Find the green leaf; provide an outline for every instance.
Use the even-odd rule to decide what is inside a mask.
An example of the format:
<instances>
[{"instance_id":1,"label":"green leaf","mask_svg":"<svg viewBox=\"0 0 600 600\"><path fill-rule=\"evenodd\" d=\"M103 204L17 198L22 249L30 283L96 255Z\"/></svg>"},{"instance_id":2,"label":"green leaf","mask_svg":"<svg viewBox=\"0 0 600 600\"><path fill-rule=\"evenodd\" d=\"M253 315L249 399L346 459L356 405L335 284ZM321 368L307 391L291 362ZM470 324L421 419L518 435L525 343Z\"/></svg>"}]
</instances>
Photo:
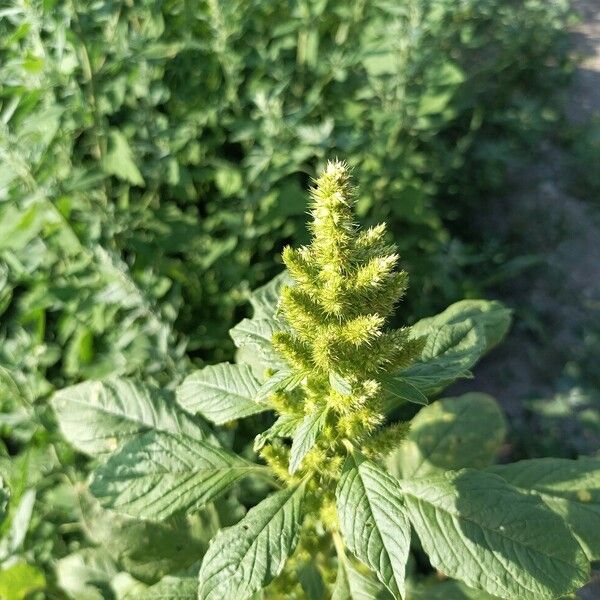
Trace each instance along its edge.
<instances>
[{"instance_id":1,"label":"green leaf","mask_svg":"<svg viewBox=\"0 0 600 600\"><path fill-rule=\"evenodd\" d=\"M486 341L482 325L468 318L466 321L453 324L447 324L433 330L427 334L427 339L420 359L409 367L397 374L403 379L414 385L424 393L429 394L439 391L457 379L471 376L470 369L483 354ZM411 337L421 337L415 330L411 328Z\"/></svg>"},{"instance_id":2,"label":"green leaf","mask_svg":"<svg viewBox=\"0 0 600 600\"><path fill-rule=\"evenodd\" d=\"M399 376L392 375L381 378L381 384L383 391L388 395L386 402L390 409L398 405L399 403L408 402L421 405L428 405L428 399L415 385Z\"/></svg>"},{"instance_id":3,"label":"green leaf","mask_svg":"<svg viewBox=\"0 0 600 600\"><path fill-rule=\"evenodd\" d=\"M51 218L46 207L43 203L35 203L22 210L13 204L5 202L1 205L0 212L0 230L2 234L0 241L0 251L12 250L17 251L22 250L27 247L30 243L40 235L40 233Z\"/></svg>"},{"instance_id":4,"label":"green leaf","mask_svg":"<svg viewBox=\"0 0 600 600\"><path fill-rule=\"evenodd\" d=\"M265 382L266 373L268 372L269 366L268 362L262 356L257 353L255 348L251 346L243 346L236 350L234 355L235 363L247 365L250 368L253 375L261 384Z\"/></svg>"},{"instance_id":5,"label":"green leaf","mask_svg":"<svg viewBox=\"0 0 600 600\"><path fill-rule=\"evenodd\" d=\"M443 112L451 102L455 91L453 88L447 88L437 91L433 90L429 93L420 97L416 115L421 116L436 115Z\"/></svg>"},{"instance_id":6,"label":"green leaf","mask_svg":"<svg viewBox=\"0 0 600 600\"><path fill-rule=\"evenodd\" d=\"M184 577L166 576L158 583L143 591L136 591L126 595L124 600L197 600L198 588L198 582L196 577Z\"/></svg>"},{"instance_id":7,"label":"green leaf","mask_svg":"<svg viewBox=\"0 0 600 600\"><path fill-rule=\"evenodd\" d=\"M86 548L58 560L55 568L59 587L73 600L102 600L116 596L112 583L119 572L114 562L108 554L100 549Z\"/></svg>"},{"instance_id":8,"label":"green leaf","mask_svg":"<svg viewBox=\"0 0 600 600\"><path fill-rule=\"evenodd\" d=\"M410 430L403 444L387 460L388 467L393 474L402 478L422 477L440 470L456 470L467 467L484 468L490 464L500 449L505 437L506 425L504 416L496 401L489 395L478 393L468 393L460 397L441 399L424 408L412 419Z\"/></svg>"},{"instance_id":9,"label":"green leaf","mask_svg":"<svg viewBox=\"0 0 600 600\"><path fill-rule=\"evenodd\" d=\"M554 458L545 458L520 461L512 464L494 466L487 470L500 476L512 485L524 491L535 492L546 504L567 522L583 547L590 560L600 560L600 458L582 457L577 460Z\"/></svg>"},{"instance_id":10,"label":"green leaf","mask_svg":"<svg viewBox=\"0 0 600 600\"><path fill-rule=\"evenodd\" d=\"M233 236L220 239L212 239L210 244L207 248L206 252L199 257L199 266L203 271L207 271L216 264L220 262L227 256L232 254L238 245L238 238Z\"/></svg>"},{"instance_id":11,"label":"green leaf","mask_svg":"<svg viewBox=\"0 0 600 600\"><path fill-rule=\"evenodd\" d=\"M144 186L144 180L138 168L135 163L133 153L125 136L119 131L115 129L111 129L108 135L108 147L106 155L102 161L102 167L105 172L115 176L122 180L138 186Z\"/></svg>"},{"instance_id":12,"label":"green leaf","mask_svg":"<svg viewBox=\"0 0 600 600\"><path fill-rule=\"evenodd\" d=\"M465 321L470 320L483 326L484 333L486 340L486 352L499 343L509 330L512 319L512 311L504 306L501 302L481 300L462 300L451 305L438 315L420 320L411 327L411 334L416 337L428 334L444 325L451 324L458 324Z\"/></svg>"},{"instance_id":13,"label":"green leaf","mask_svg":"<svg viewBox=\"0 0 600 600\"><path fill-rule=\"evenodd\" d=\"M46 582L44 574L38 568L23 562L19 562L1 570L0 571L0 597L3 600L23 600L30 595L45 588Z\"/></svg>"},{"instance_id":14,"label":"green leaf","mask_svg":"<svg viewBox=\"0 0 600 600\"><path fill-rule=\"evenodd\" d=\"M481 354L482 350L482 340L486 338L482 334L483 328L473 320L469 319L458 323L443 325L429 333L421 356L421 361L432 361L436 359L452 359L463 371L468 369Z\"/></svg>"},{"instance_id":15,"label":"green leaf","mask_svg":"<svg viewBox=\"0 0 600 600\"><path fill-rule=\"evenodd\" d=\"M256 436L254 444L254 451L257 452L264 447L267 442L273 439L286 437L291 438L302 422L302 418L297 417L288 416L280 416L274 424L266 431Z\"/></svg>"},{"instance_id":16,"label":"green leaf","mask_svg":"<svg viewBox=\"0 0 600 600\"><path fill-rule=\"evenodd\" d=\"M52 403L57 415L61 431L66 440L79 450L92 455L113 452L126 441L149 429L185 434L195 439L205 439L209 433L199 422L186 412L177 404L173 395L165 391L126 379L115 378L107 381L90 381L66 388L56 393L52 399Z\"/></svg>"},{"instance_id":17,"label":"green leaf","mask_svg":"<svg viewBox=\"0 0 600 600\"><path fill-rule=\"evenodd\" d=\"M256 393L255 398L256 402L265 402L274 393L278 391L284 391L289 392L299 386L305 376L303 373L297 373L284 368L283 370L278 371L262 384Z\"/></svg>"},{"instance_id":18,"label":"green leaf","mask_svg":"<svg viewBox=\"0 0 600 600\"><path fill-rule=\"evenodd\" d=\"M344 540L349 549L361 561L373 570L395 598L404 597L405 577L405 569L410 547L410 526L403 503L398 482L374 463L359 455L350 455L346 460L336 492L336 502L340 525Z\"/></svg>"},{"instance_id":19,"label":"green leaf","mask_svg":"<svg viewBox=\"0 0 600 600\"><path fill-rule=\"evenodd\" d=\"M248 462L232 453L180 433L176 435L160 431L150 431L133 439L96 471L90 489L105 507L136 517L161 520L181 511L195 511L220 495L226 489L241 478L251 473L259 471L261 467Z\"/></svg>"},{"instance_id":20,"label":"green leaf","mask_svg":"<svg viewBox=\"0 0 600 600\"><path fill-rule=\"evenodd\" d=\"M465 300L454 304L438 315L420 320L410 328L411 338L426 336L427 340L420 360L399 374L426 394L436 393L457 379L470 376L470 370L483 354L499 342L509 329L511 321L511 311L496 301L490 302L482 300Z\"/></svg>"},{"instance_id":21,"label":"green leaf","mask_svg":"<svg viewBox=\"0 0 600 600\"><path fill-rule=\"evenodd\" d=\"M348 396L352 394L352 386L350 382L339 374L334 372L329 372L329 382L332 388L341 394Z\"/></svg>"},{"instance_id":22,"label":"green leaf","mask_svg":"<svg viewBox=\"0 0 600 600\"><path fill-rule=\"evenodd\" d=\"M137 579L151 584L156 582L166 573L178 572L191 566L206 551L210 538L219 530L220 522L213 504L192 515L176 515L169 519L158 522L139 519L104 509L96 499L84 489L77 494L78 507L81 517L81 522L87 540L94 545L101 546L123 569Z\"/></svg>"},{"instance_id":23,"label":"green leaf","mask_svg":"<svg viewBox=\"0 0 600 600\"><path fill-rule=\"evenodd\" d=\"M365 575L356 569L346 557L338 557L338 569L336 581L331 600L390 600L392 597L386 589L378 580L373 577Z\"/></svg>"},{"instance_id":24,"label":"green leaf","mask_svg":"<svg viewBox=\"0 0 600 600\"><path fill-rule=\"evenodd\" d=\"M293 434L293 440L290 455L289 471L291 475L297 471L302 461L312 448L316 442L317 438L326 424L328 412L326 406L322 406L305 417Z\"/></svg>"},{"instance_id":25,"label":"green leaf","mask_svg":"<svg viewBox=\"0 0 600 600\"><path fill-rule=\"evenodd\" d=\"M0 541L0 562L17 553L23 546L30 523L36 497L36 493L34 489L29 489L24 492L19 500L17 507L12 512L10 520L10 526Z\"/></svg>"},{"instance_id":26,"label":"green leaf","mask_svg":"<svg viewBox=\"0 0 600 600\"><path fill-rule=\"evenodd\" d=\"M398 65L398 61L397 54L386 47L382 46L371 49L363 54L362 61L364 67L369 76L374 77L380 77L384 75L392 75L397 73Z\"/></svg>"},{"instance_id":27,"label":"green leaf","mask_svg":"<svg viewBox=\"0 0 600 600\"><path fill-rule=\"evenodd\" d=\"M265 365L275 369L284 369L288 366L271 344L271 339L274 332L284 330L285 326L280 322L274 319L263 318L259 319L244 319L229 332L237 348L250 347L259 355Z\"/></svg>"},{"instance_id":28,"label":"green leaf","mask_svg":"<svg viewBox=\"0 0 600 600\"><path fill-rule=\"evenodd\" d=\"M445 60L441 63L433 63L427 70L425 77L437 86L450 86L459 84L465 81L466 77L466 73L462 69L456 62Z\"/></svg>"},{"instance_id":29,"label":"green leaf","mask_svg":"<svg viewBox=\"0 0 600 600\"><path fill-rule=\"evenodd\" d=\"M502 598L518 598L524 600L548 600L558 598L576 590L587 582L589 577L589 564L583 551L562 519L551 511L535 496L524 494L506 483L501 477L485 472L465 470L421 479L402 480L401 486L410 520L432 565L441 572L466 584Z\"/></svg>"},{"instance_id":30,"label":"green leaf","mask_svg":"<svg viewBox=\"0 0 600 600\"><path fill-rule=\"evenodd\" d=\"M408 600L498 600L498 597L490 595L486 592L469 587L457 581L432 581L431 584L425 584L409 588Z\"/></svg>"},{"instance_id":31,"label":"green leaf","mask_svg":"<svg viewBox=\"0 0 600 600\"><path fill-rule=\"evenodd\" d=\"M224 363L213 366L208 366L189 375L176 390L177 401L190 413L199 413L205 418L218 425L237 419L242 418L268 410L268 406L255 401L260 385L252 373L251 369L245 365Z\"/></svg>"},{"instance_id":32,"label":"green leaf","mask_svg":"<svg viewBox=\"0 0 600 600\"><path fill-rule=\"evenodd\" d=\"M271 319L275 319L280 297L281 289L284 285L294 285L294 281L290 276L286 269L269 282L253 291L250 297L250 302L254 310L253 319L260 319L264 318Z\"/></svg>"},{"instance_id":33,"label":"green leaf","mask_svg":"<svg viewBox=\"0 0 600 600\"><path fill-rule=\"evenodd\" d=\"M243 183L243 179L242 174L239 169L231 165L224 164L215 171L215 182L222 195L227 198L236 194L241 190Z\"/></svg>"},{"instance_id":34,"label":"green leaf","mask_svg":"<svg viewBox=\"0 0 600 600\"><path fill-rule=\"evenodd\" d=\"M324 581L320 571L315 561L304 562L297 570L298 579L307 600L326 600L328 597Z\"/></svg>"},{"instance_id":35,"label":"green leaf","mask_svg":"<svg viewBox=\"0 0 600 600\"><path fill-rule=\"evenodd\" d=\"M305 483L275 493L250 510L241 522L234 526L223 530L215 537L205 556L200 570L198 600L223 600L227 598L238 600L248 600L252 595L268 585L283 570L286 561L297 545L302 521L302 508Z\"/></svg>"}]
</instances>

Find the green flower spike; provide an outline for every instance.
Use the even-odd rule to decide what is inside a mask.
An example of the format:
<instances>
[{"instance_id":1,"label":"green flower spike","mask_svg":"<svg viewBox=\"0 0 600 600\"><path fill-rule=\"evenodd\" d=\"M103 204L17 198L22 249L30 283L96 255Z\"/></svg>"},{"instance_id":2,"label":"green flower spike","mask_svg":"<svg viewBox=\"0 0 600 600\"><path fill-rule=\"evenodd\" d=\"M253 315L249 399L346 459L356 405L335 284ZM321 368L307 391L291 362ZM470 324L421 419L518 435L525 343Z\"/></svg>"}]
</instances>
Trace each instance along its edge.
<instances>
[{"instance_id":1,"label":"green flower spike","mask_svg":"<svg viewBox=\"0 0 600 600\"><path fill-rule=\"evenodd\" d=\"M344 440L369 448L369 453L388 452L401 442L409 427L402 423L386 429L382 401L381 379L416 360L422 349L422 340L409 339L407 329L387 329L386 324L407 287L408 275L398 268L399 257L395 250L385 239L385 224L361 232L354 220L355 189L351 182L349 168L343 161L329 161L311 192L311 244L297 249L286 247L283 252L283 259L295 284L283 287L278 311L290 329L273 334L273 345L299 375L300 385L291 391L274 394L270 400L285 419L294 420L316 433L316 440L303 457L303 450L293 447L289 457L286 449L268 447L263 449L263 456L279 474L285 471L284 464L290 461L290 471L313 472L318 475L337 479L341 462L346 453Z\"/></svg>"}]
</instances>

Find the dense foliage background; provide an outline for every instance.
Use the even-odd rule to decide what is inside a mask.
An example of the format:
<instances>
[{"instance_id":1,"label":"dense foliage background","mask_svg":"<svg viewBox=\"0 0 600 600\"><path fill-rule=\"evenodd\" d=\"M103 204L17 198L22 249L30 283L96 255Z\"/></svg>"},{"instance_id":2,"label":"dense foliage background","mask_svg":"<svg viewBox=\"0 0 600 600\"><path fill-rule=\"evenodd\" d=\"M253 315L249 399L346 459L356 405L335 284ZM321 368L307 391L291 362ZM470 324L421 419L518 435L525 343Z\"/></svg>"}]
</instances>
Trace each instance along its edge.
<instances>
[{"instance_id":1,"label":"dense foliage background","mask_svg":"<svg viewBox=\"0 0 600 600\"><path fill-rule=\"evenodd\" d=\"M114 524L77 487L88 471L84 460L60 442L46 401L55 389L89 378L128 374L172 388L195 365L233 358L226 332L247 310L248 292L281 271L279 252L285 243L305 240L306 188L327 157L337 155L351 163L362 191L357 205L364 225L387 219L412 281L400 314L409 323L460 298L482 296L529 265L530 257L478 227L475 215L485 214L489 199L504 191L509 165L531 156L542 138L561 136L563 121L556 94L566 83L573 64L565 28L570 14L566 0L424 0L360 2L325 0L300 2L249 0L32 1L0 3L0 471L12 491L9 520L0 550L0 597L24 598L28 590L46 587L47 597L85 597L60 574L73 568L90 569L87 545L99 545L109 552L101 572L121 570L150 583L172 568L162 555L146 556L148 535L172 540L177 531L187 543L206 544L205 527L174 522L171 531L147 531L144 523ZM578 143L574 156L584 172L591 157L588 144Z\"/></svg>"}]
</instances>

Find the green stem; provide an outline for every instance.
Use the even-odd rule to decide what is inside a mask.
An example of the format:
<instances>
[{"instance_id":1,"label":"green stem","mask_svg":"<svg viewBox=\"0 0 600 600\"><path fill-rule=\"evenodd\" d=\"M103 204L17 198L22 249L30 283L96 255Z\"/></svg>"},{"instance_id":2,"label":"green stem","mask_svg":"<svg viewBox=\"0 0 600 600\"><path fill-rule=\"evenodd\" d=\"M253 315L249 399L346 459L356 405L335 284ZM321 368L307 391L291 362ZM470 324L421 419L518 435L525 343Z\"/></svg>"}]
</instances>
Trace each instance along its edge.
<instances>
[{"instance_id":1,"label":"green stem","mask_svg":"<svg viewBox=\"0 0 600 600\"><path fill-rule=\"evenodd\" d=\"M341 560L346 560L345 546L341 536L337 530L332 533L332 537L338 558Z\"/></svg>"}]
</instances>

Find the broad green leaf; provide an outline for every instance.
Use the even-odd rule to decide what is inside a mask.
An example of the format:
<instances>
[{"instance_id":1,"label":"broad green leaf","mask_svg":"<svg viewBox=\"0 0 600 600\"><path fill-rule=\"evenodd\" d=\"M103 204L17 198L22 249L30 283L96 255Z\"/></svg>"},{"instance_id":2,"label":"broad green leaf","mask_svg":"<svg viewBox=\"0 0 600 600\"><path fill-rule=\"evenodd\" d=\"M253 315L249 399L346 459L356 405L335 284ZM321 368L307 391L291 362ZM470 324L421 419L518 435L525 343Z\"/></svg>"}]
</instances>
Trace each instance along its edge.
<instances>
[{"instance_id":1,"label":"broad green leaf","mask_svg":"<svg viewBox=\"0 0 600 600\"><path fill-rule=\"evenodd\" d=\"M388 397L386 401L390 409L404 402L408 402L421 405L428 405L428 400L421 390L410 382L399 376L386 376L381 379L381 387Z\"/></svg>"},{"instance_id":2,"label":"broad green leaf","mask_svg":"<svg viewBox=\"0 0 600 600\"><path fill-rule=\"evenodd\" d=\"M303 483L275 493L250 510L241 522L234 526L223 530L214 538L205 556L200 570L198 600L223 600L227 598L238 600L248 600L252 595L268 585L283 569L286 561L297 545L302 521L302 506L305 487Z\"/></svg>"},{"instance_id":3,"label":"broad green leaf","mask_svg":"<svg viewBox=\"0 0 600 600\"><path fill-rule=\"evenodd\" d=\"M217 239L213 239L205 252L199 258L199 266L203 271L207 271L214 265L219 263L227 256L232 254L238 244L238 238L234 236Z\"/></svg>"},{"instance_id":4,"label":"broad green leaf","mask_svg":"<svg viewBox=\"0 0 600 600\"><path fill-rule=\"evenodd\" d=\"M489 395L478 393L468 393L460 397L441 399L424 408L412 419L409 432L401 447L386 459L388 467L393 474L402 478L422 477L440 470L456 470L467 467L484 468L490 464L498 452L504 440L506 429L506 423L502 412L496 401Z\"/></svg>"},{"instance_id":5,"label":"broad green leaf","mask_svg":"<svg viewBox=\"0 0 600 600\"><path fill-rule=\"evenodd\" d=\"M41 570L36 567L23 562L18 562L0 570L0 597L3 600L24 600L32 594L45 588L46 584L45 576Z\"/></svg>"},{"instance_id":6,"label":"broad green leaf","mask_svg":"<svg viewBox=\"0 0 600 600\"><path fill-rule=\"evenodd\" d=\"M283 370L278 371L262 384L256 393L255 398L256 402L265 402L274 393L278 391L284 391L289 392L296 388L302 381L305 376L303 373L297 373L284 368Z\"/></svg>"},{"instance_id":7,"label":"broad green leaf","mask_svg":"<svg viewBox=\"0 0 600 600\"><path fill-rule=\"evenodd\" d=\"M368 576L357 570L344 555L340 559L338 556L338 568L336 581L331 600L391 600L392 597L387 590L375 577Z\"/></svg>"},{"instance_id":8,"label":"broad green leaf","mask_svg":"<svg viewBox=\"0 0 600 600\"><path fill-rule=\"evenodd\" d=\"M341 394L348 396L352 394L352 387L351 383L339 374L334 372L329 372L329 380L331 387Z\"/></svg>"},{"instance_id":9,"label":"broad green leaf","mask_svg":"<svg viewBox=\"0 0 600 600\"><path fill-rule=\"evenodd\" d=\"M401 377L413 384L424 393L429 394L436 393L457 379L470 376L470 370L483 354L499 342L507 332L511 322L511 312L500 303L495 301L491 302L480 300L465 300L452 305L439 315L423 319L412 326L410 330L412 337L426 336L427 341L420 360L400 373Z\"/></svg>"},{"instance_id":10,"label":"broad green leaf","mask_svg":"<svg viewBox=\"0 0 600 600\"><path fill-rule=\"evenodd\" d=\"M361 561L374 571L395 598L404 597L405 577L405 569L410 547L410 528L398 482L374 463L359 455L350 455L346 460L336 491L336 502L340 525L344 540L350 551Z\"/></svg>"},{"instance_id":11,"label":"broad green leaf","mask_svg":"<svg viewBox=\"0 0 600 600\"><path fill-rule=\"evenodd\" d=\"M374 77L380 77L384 75L396 74L398 67L398 62L396 53L383 46L383 47L371 49L363 54L362 61L364 67L369 76Z\"/></svg>"},{"instance_id":12,"label":"broad green leaf","mask_svg":"<svg viewBox=\"0 0 600 600\"><path fill-rule=\"evenodd\" d=\"M444 88L437 91L433 90L428 94L420 97L416 115L421 116L436 115L443 112L451 102L455 90L452 88Z\"/></svg>"},{"instance_id":13,"label":"broad green leaf","mask_svg":"<svg viewBox=\"0 0 600 600\"><path fill-rule=\"evenodd\" d=\"M498 596L493 596L484 591L471 588L460 582L454 581L433 581L429 584L424 584L412 587L408 591L407 600L498 600Z\"/></svg>"},{"instance_id":14,"label":"broad green leaf","mask_svg":"<svg viewBox=\"0 0 600 600\"><path fill-rule=\"evenodd\" d=\"M198 581L196 577L183 577L167 576L158 583L142 591L135 591L125 596L124 600L197 600L198 592Z\"/></svg>"},{"instance_id":15,"label":"broad green leaf","mask_svg":"<svg viewBox=\"0 0 600 600\"><path fill-rule=\"evenodd\" d=\"M582 457L577 460L554 458L547 458L524 460L512 464L492 466L489 470L521 490L536 492L548 507L564 518L583 547L590 560L600 560L600 458Z\"/></svg>"},{"instance_id":16,"label":"broad green leaf","mask_svg":"<svg viewBox=\"0 0 600 600\"><path fill-rule=\"evenodd\" d=\"M483 328L473 320L469 319L458 323L446 324L429 332L420 357L422 361L429 361L442 358L452 358L456 363L460 363L462 370L466 370L472 365L473 357L481 354L484 338L482 334ZM416 335L411 327L412 338Z\"/></svg>"},{"instance_id":17,"label":"broad green leaf","mask_svg":"<svg viewBox=\"0 0 600 600\"><path fill-rule=\"evenodd\" d=\"M247 365L251 370L254 376L261 384L265 382L265 376L269 368L268 362L258 353L254 347L250 346L242 346L235 351L235 363ZM283 366L282 370L286 368Z\"/></svg>"},{"instance_id":18,"label":"broad green leaf","mask_svg":"<svg viewBox=\"0 0 600 600\"><path fill-rule=\"evenodd\" d=\"M432 565L441 572L470 586L503 598L530 600L548 600L558 598L575 591L587 582L589 577L589 564L584 552L562 519L551 511L535 496L523 493L506 483L501 477L485 472L463 470L420 479L402 480L401 487L410 520Z\"/></svg>"},{"instance_id":19,"label":"broad green leaf","mask_svg":"<svg viewBox=\"0 0 600 600\"><path fill-rule=\"evenodd\" d=\"M269 429L262 433L257 435L254 442L254 451L257 452L262 449L267 442L274 439L286 437L291 438L302 422L302 418L287 416L280 416L274 424Z\"/></svg>"},{"instance_id":20,"label":"broad green leaf","mask_svg":"<svg viewBox=\"0 0 600 600\"><path fill-rule=\"evenodd\" d=\"M430 65L424 76L436 86L449 86L462 83L466 78L466 74L463 70L460 65L455 62L446 59L446 56L444 61L440 63L434 63Z\"/></svg>"},{"instance_id":21,"label":"broad green leaf","mask_svg":"<svg viewBox=\"0 0 600 600\"><path fill-rule=\"evenodd\" d=\"M22 548L30 523L36 497L36 493L34 489L29 489L23 493L16 508L12 513L10 521L10 527L0 541L0 561L4 561L10 556L15 554Z\"/></svg>"},{"instance_id":22,"label":"broad green leaf","mask_svg":"<svg viewBox=\"0 0 600 600\"><path fill-rule=\"evenodd\" d=\"M136 517L161 520L181 511L195 511L218 496L226 489L242 477L261 470L260 466L250 463L230 452L181 434L174 435L166 432L150 431L131 440L96 471L90 489L105 507Z\"/></svg>"},{"instance_id":23,"label":"broad green leaf","mask_svg":"<svg viewBox=\"0 0 600 600\"><path fill-rule=\"evenodd\" d=\"M284 369L288 366L271 344L271 340L273 333L286 329L283 323L274 319L263 318L259 319L244 319L229 332L237 348L249 347L256 352L267 366L276 369Z\"/></svg>"},{"instance_id":24,"label":"broad green leaf","mask_svg":"<svg viewBox=\"0 0 600 600\"><path fill-rule=\"evenodd\" d=\"M104 600L115 596L115 592L112 582L119 572L114 562L108 554L101 549L87 548L59 559L55 568L58 586L73 600Z\"/></svg>"},{"instance_id":25,"label":"broad green leaf","mask_svg":"<svg viewBox=\"0 0 600 600\"><path fill-rule=\"evenodd\" d=\"M131 574L137 579L150 584L157 582L162 576L188 568L202 556L206 550L210 539L221 527L220 521L213 504L192 515L177 515L169 519L158 522L139 519L104 509L97 500L83 489L77 495L81 523L87 539L94 545L101 546L123 570Z\"/></svg>"},{"instance_id":26,"label":"broad green leaf","mask_svg":"<svg viewBox=\"0 0 600 600\"><path fill-rule=\"evenodd\" d=\"M412 334L416 337L428 334L444 325L461 323L469 319L483 326L486 342L486 352L501 341L510 327L512 319L512 311L504 306L501 302L481 300L462 300L451 305L438 315L420 320L411 327Z\"/></svg>"},{"instance_id":27,"label":"broad green leaf","mask_svg":"<svg viewBox=\"0 0 600 600\"><path fill-rule=\"evenodd\" d=\"M295 431L293 435L293 440L290 455L289 471L292 475L296 472L305 456L309 453L326 424L328 411L326 407L322 406L305 417Z\"/></svg>"},{"instance_id":28,"label":"broad green leaf","mask_svg":"<svg viewBox=\"0 0 600 600\"><path fill-rule=\"evenodd\" d=\"M213 366L208 366L189 375L176 390L177 401L190 413L199 413L205 418L218 425L265 411L269 406L255 401L260 385L248 366L224 363Z\"/></svg>"},{"instance_id":29,"label":"broad green leaf","mask_svg":"<svg viewBox=\"0 0 600 600\"><path fill-rule=\"evenodd\" d=\"M140 186L144 186L144 180L138 168L135 163L134 157L128 142L124 135L116 129L111 129L108 136L108 147L106 155L102 162L102 167L105 172L115 176L134 185Z\"/></svg>"},{"instance_id":30,"label":"broad green leaf","mask_svg":"<svg viewBox=\"0 0 600 600\"><path fill-rule=\"evenodd\" d=\"M298 579L307 600L326 600L329 598L323 578L316 562L313 560L301 564L297 570Z\"/></svg>"},{"instance_id":31,"label":"broad green leaf","mask_svg":"<svg viewBox=\"0 0 600 600\"><path fill-rule=\"evenodd\" d=\"M471 376L470 369L483 354L486 341L483 326L469 319L458 323L442 325L428 333L425 345L419 360L398 374L401 378L409 381L424 393L429 394L438 391L459 378ZM411 336L420 337L415 330L411 327Z\"/></svg>"},{"instance_id":32,"label":"broad green leaf","mask_svg":"<svg viewBox=\"0 0 600 600\"><path fill-rule=\"evenodd\" d=\"M40 232L52 217L43 203L37 202L22 210L15 205L7 203L3 203L0 208L0 230L2 234L0 241L0 251L11 250L17 251L23 249L34 239L39 236Z\"/></svg>"},{"instance_id":33,"label":"broad green leaf","mask_svg":"<svg viewBox=\"0 0 600 600\"><path fill-rule=\"evenodd\" d=\"M258 319L265 318L273 320L276 316L281 289L285 285L294 285L294 281L290 276L286 269L269 282L253 291L250 297L250 302L254 310L253 318Z\"/></svg>"},{"instance_id":34,"label":"broad green leaf","mask_svg":"<svg viewBox=\"0 0 600 600\"><path fill-rule=\"evenodd\" d=\"M242 187L243 183L242 175L239 169L229 164L224 164L215 171L215 182L223 197L227 198L238 193Z\"/></svg>"},{"instance_id":35,"label":"broad green leaf","mask_svg":"<svg viewBox=\"0 0 600 600\"><path fill-rule=\"evenodd\" d=\"M68 442L82 452L94 455L115 451L118 447L128 440L147 430L165 431L177 434L182 433L196 439L204 439L208 434L201 424L178 405L173 395L164 391L126 379L116 378L105 381L90 381L66 388L56 393L52 399L52 403L57 415L61 432Z\"/></svg>"}]
</instances>

